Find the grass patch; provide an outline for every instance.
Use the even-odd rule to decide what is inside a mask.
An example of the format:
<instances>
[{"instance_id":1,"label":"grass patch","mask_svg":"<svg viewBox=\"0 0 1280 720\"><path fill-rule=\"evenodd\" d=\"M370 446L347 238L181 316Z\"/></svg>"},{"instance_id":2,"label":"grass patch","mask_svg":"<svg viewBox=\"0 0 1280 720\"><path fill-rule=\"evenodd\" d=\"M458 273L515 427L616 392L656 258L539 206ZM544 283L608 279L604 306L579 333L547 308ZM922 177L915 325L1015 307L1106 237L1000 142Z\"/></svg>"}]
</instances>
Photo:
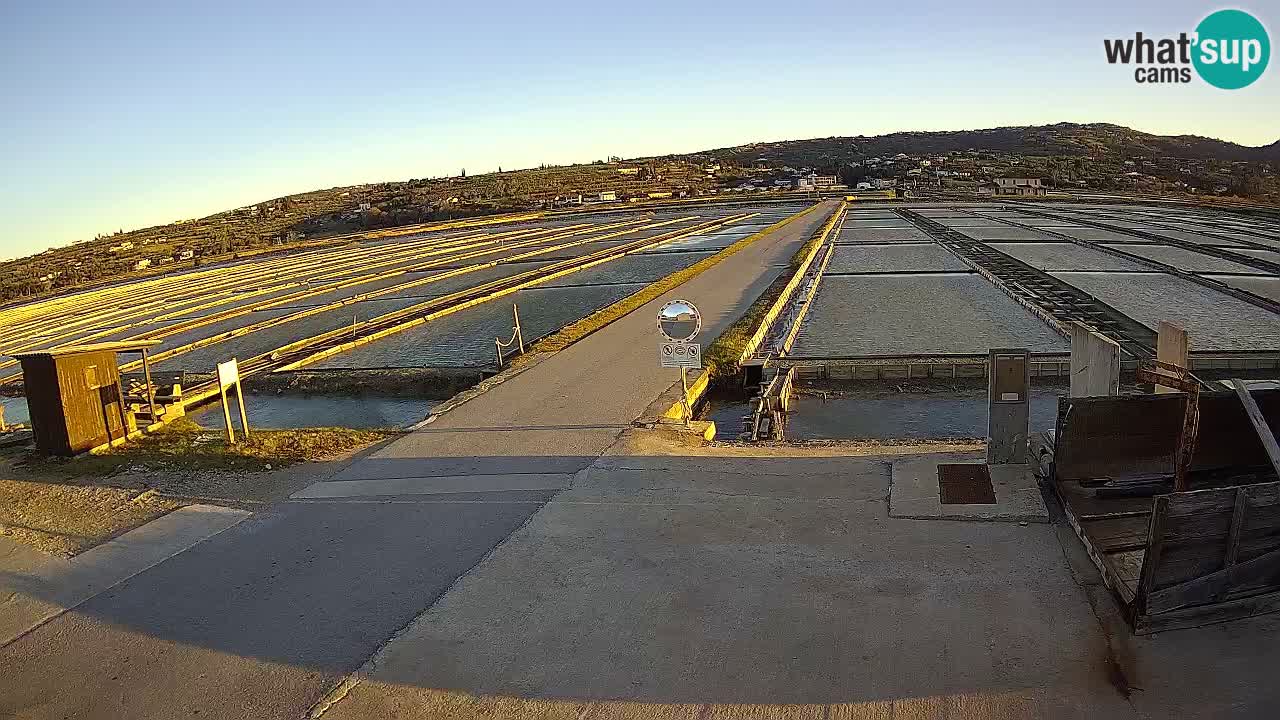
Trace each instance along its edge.
<instances>
[{"instance_id":1,"label":"grass patch","mask_svg":"<svg viewBox=\"0 0 1280 720\"><path fill-rule=\"evenodd\" d=\"M729 257L744 249L760 238L816 210L821 204L815 204L811 208L786 218L744 238L687 268L676 272L615 303L569 325L555 334L537 342L531 347L530 352L555 352L563 349L601 328L658 298L669 291L681 285ZM517 366L526 355L515 359L512 364Z\"/></svg>"},{"instance_id":2,"label":"grass patch","mask_svg":"<svg viewBox=\"0 0 1280 720\"><path fill-rule=\"evenodd\" d=\"M44 462L62 464L62 470L80 475L107 476L128 468L224 469L248 471L267 470L298 462L331 459L397 434L389 430L360 430L328 427L281 430L254 430L249 437L239 437L235 445L227 445L223 431L204 428L185 418L168 425L164 429L98 455L88 455L62 461L50 459Z\"/></svg>"}]
</instances>

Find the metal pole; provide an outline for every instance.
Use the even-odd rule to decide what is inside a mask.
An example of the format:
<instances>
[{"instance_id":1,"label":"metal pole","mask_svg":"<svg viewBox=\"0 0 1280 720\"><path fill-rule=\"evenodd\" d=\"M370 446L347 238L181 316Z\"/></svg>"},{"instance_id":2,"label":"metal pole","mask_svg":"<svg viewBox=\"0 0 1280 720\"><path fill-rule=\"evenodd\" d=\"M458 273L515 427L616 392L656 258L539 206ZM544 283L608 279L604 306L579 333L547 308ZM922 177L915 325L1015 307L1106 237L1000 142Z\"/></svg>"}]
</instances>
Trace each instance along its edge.
<instances>
[{"instance_id":1,"label":"metal pole","mask_svg":"<svg viewBox=\"0 0 1280 720\"><path fill-rule=\"evenodd\" d=\"M689 426L691 419L691 410L688 399L687 368L681 367L680 371L681 375L682 395L681 400L683 411L685 426Z\"/></svg>"},{"instance_id":2,"label":"metal pole","mask_svg":"<svg viewBox=\"0 0 1280 720\"><path fill-rule=\"evenodd\" d=\"M520 352L523 356L525 349L523 339L521 326L518 311L518 305L513 302L513 311L516 337Z\"/></svg>"},{"instance_id":3,"label":"metal pole","mask_svg":"<svg viewBox=\"0 0 1280 720\"><path fill-rule=\"evenodd\" d=\"M158 416L155 405L155 394L149 367L149 355L147 349L143 348L141 351L143 363L144 374L147 390L149 407L152 425L158 421Z\"/></svg>"},{"instance_id":4,"label":"metal pole","mask_svg":"<svg viewBox=\"0 0 1280 720\"><path fill-rule=\"evenodd\" d=\"M495 343L497 355L497 364L498 370L501 370L502 365L503 361L502 354L502 345L500 339L495 339Z\"/></svg>"}]
</instances>

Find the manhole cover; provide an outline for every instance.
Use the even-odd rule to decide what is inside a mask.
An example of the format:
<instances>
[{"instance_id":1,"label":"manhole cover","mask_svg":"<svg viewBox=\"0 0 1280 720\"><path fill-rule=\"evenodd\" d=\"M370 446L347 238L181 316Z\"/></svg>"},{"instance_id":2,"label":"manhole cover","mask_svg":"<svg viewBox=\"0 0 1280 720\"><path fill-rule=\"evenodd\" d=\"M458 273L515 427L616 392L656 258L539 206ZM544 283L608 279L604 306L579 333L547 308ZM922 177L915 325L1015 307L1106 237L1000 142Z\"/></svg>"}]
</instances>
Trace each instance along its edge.
<instances>
[{"instance_id":1,"label":"manhole cover","mask_svg":"<svg viewBox=\"0 0 1280 720\"><path fill-rule=\"evenodd\" d=\"M940 464L938 467L940 500L942 505L957 504L994 504L996 500L990 478L988 466L981 464Z\"/></svg>"}]
</instances>

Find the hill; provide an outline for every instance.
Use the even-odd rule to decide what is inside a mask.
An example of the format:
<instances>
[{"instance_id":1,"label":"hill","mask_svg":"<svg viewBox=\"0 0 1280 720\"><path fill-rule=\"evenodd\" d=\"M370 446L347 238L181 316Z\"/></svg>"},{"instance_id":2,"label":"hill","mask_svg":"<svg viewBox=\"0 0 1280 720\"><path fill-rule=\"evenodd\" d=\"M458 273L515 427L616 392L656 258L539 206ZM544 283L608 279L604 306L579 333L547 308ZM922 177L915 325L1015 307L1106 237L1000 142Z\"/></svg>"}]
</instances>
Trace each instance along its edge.
<instances>
[{"instance_id":1,"label":"hill","mask_svg":"<svg viewBox=\"0 0 1280 720\"><path fill-rule=\"evenodd\" d=\"M627 160L611 158L584 165L543 167L469 176L411 180L317 190L274 199L196 219L103 236L0 264L0 301L18 300L129 276L166 272L369 230L494 213L574 206L593 201L619 202L665 196L695 196L728 191L760 191L786 185L803 170L836 175L849 186L872 178L922 194L937 191L973 192L979 183L1001 176L1041 176L1060 189L1233 196L1280 206L1280 142L1256 148L1193 135L1159 136L1112 124L1063 124L936 132L901 132L878 136L849 136L756 143L689 154Z\"/></svg>"},{"instance_id":2,"label":"hill","mask_svg":"<svg viewBox=\"0 0 1280 720\"><path fill-rule=\"evenodd\" d=\"M1116 125L1060 123L1046 126L1028 126L956 131L900 132L878 136L850 136L750 144L693 154L713 156L749 164L761 158L788 164L830 164L889 154L904 153L910 155L976 151L1032 156L1060 156L1097 158L1172 157L1180 159L1279 163L1280 159L1280 141L1264 147L1250 147L1196 135L1159 136Z\"/></svg>"}]
</instances>

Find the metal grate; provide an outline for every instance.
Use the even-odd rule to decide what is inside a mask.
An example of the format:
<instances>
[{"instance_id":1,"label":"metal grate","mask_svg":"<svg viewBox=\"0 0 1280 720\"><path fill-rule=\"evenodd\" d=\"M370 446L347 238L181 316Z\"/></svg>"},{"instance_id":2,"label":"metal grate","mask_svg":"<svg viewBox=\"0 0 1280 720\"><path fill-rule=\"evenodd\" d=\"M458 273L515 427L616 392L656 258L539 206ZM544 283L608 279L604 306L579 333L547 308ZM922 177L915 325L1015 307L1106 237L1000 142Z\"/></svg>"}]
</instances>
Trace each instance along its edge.
<instances>
[{"instance_id":1,"label":"metal grate","mask_svg":"<svg viewBox=\"0 0 1280 720\"><path fill-rule=\"evenodd\" d=\"M1156 333L1142 324L1077 288L982 242L921 215L913 210L898 208L895 212L969 263L1010 294L1059 322L1081 321L1118 343L1129 356L1140 358L1155 357Z\"/></svg>"},{"instance_id":2,"label":"metal grate","mask_svg":"<svg viewBox=\"0 0 1280 720\"><path fill-rule=\"evenodd\" d=\"M938 467L940 500L942 505L961 504L996 504L996 499L991 482L989 470L985 464L940 464Z\"/></svg>"}]
</instances>

